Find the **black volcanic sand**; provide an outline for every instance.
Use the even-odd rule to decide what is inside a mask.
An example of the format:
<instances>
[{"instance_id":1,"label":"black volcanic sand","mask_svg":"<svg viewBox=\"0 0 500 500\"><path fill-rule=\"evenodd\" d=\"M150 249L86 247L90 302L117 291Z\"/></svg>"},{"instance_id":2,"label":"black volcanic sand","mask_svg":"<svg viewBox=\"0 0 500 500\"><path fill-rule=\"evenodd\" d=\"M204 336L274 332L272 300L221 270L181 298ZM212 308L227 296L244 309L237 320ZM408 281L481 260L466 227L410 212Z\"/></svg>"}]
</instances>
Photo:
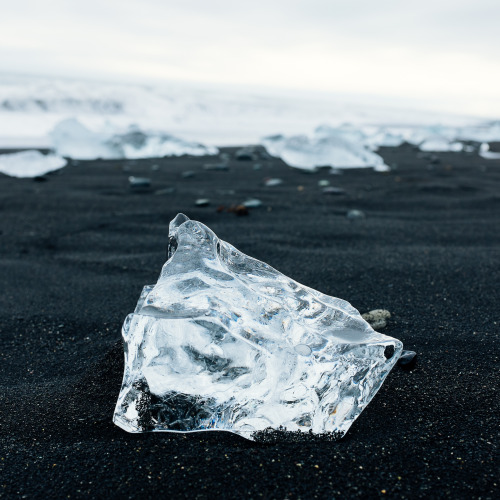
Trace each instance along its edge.
<instances>
[{"instance_id":1,"label":"black volcanic sand","mask_svg":"<svg viewBox=\"0 0 500 500\"><path fill-rule=\"evenodd\" d=\"M0 443L0 497L145 497L162 494L165 498L342 498L365 497L437 498L498 498L499 363L500 161L484 160L474 154L450 153L429 157L408 146L381 151L393 169L389 174L355 169L336 176L325 172L307 175L276 160L235 161L233 149L228 171L205 171L202 166L217 159L184 157L152 160L77 162L39 181L0 176L0 270L2 289L0 297ZM361 313L378 307L390 310L393 316L384 332L402 340L407 348L419 353L415 370L393 369L379 393L341 441L257 444L224 432L129 435L111 421L122 377L121 325L126 315L133 310L143 285L155 282L165 258L168 223L179 211L205 224L245 253L267 262L301 283L350 301ZM250 197L262 199L264 206L243 217L216 208L240 203ZM152 177L152 188L137 193L129 190L128 175ZM317 182L323 178L346 191L345 195L323 195ZM366 219L349 221L345 213L352 208L365 211ZM266 176L284 179L280 186L263 187ZM197 198L210 198L209 207L195 207ZM188 169L196 173L189 179L180 174Z\"/></svg>"}]
</instances>

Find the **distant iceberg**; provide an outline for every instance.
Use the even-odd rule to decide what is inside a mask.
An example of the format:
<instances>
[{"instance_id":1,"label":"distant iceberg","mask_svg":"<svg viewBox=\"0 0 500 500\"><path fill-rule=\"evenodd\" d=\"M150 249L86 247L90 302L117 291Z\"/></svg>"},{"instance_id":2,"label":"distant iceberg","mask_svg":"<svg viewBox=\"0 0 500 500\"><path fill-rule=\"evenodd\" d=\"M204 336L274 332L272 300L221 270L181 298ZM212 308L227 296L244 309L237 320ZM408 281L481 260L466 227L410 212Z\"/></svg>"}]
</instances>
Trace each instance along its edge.
<instances>
[{"instance_id":1,"label":"distant iceberg","mask_svg":"<svg viewBox=\"0 0 500 500\"><path fill-rule=\"evenodd\" d=\"M125 133L118 133L111 131L98 133L90 130L77 120L72 118L58 123L50 134L53 148L59 155L82 160L90 160L99 158L106 159L133 159L188 155L201 156L218 154L217 147L205 146L196 142L190 142L161 132L145 132L136 127L130 127Z\"/></svg>"},{"instance_id":2,"label":"distant iceberg","mask_svg":"<svg viewBox=\"0 0 500 500\"><path fill-rule=\"evenodd\" d=\"M45 155L39 151L33 150L29 150L20 152L0 155L0 172L10 176L22 178L40 176L52 171L57 170L65 166L67 162L64 158L53 154Z\"/></svg>"},{"instance_id":3,"label":"distant iceberg","mask_svg":"<svg viewBox=\"0 0 500 500\"><path fill-rule=\"evenodd\" d=\"M324 166L329 166L335 168L358 168L371 167L379 171L386 171L388 168L381 156L375 153L366 145L367 137L362 131L350 126L333 127L321 126L315 130L314 136L298 135L287 137L280 135L269 136L262 139L262 144L270 155L279 157L286 163L292 167L311 170Z\"/></svg>"}]
</instances>

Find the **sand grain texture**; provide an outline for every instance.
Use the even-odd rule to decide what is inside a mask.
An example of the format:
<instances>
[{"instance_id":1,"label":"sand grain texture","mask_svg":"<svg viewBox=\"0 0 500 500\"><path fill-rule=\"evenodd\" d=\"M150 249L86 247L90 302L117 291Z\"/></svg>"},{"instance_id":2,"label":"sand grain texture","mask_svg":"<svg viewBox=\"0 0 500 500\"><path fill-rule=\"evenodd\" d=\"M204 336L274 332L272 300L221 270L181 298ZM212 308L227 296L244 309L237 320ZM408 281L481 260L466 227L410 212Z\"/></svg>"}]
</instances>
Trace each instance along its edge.
<instances>
[{"instance_id":1,"label":"sand grain texture","mask_svg":"<svg viewBox=\"0 0 500 500\"><path fill-rule=\"evenodd\" d=\"M393 172L347 171L341 175L307 174L288 168L280 160L260 161L262 168L254 171L252 162L230 161L229 170L203 170L203 158L79 162L47 176L46 182L0 176L0 336L0 496L143 498L153 494L173 498L347 498L389 496L404 498L495 498L498 494L499 362L500 162L460 153L439 154L439 162L431 164L410 146L382 150L386 163L399 165ZM165 258L169 222L179 211L210 226L221 238L306 285L350 301L360 312L386 308L392 315L384 331L418 353L417 368L410 372L395 368L376 397L341 442L258 444L224 433L128 435L111 422L122 374L121 323L134 307L143 284L154 283ZM245 217L215 209L221 205L231 206L255 197L264 203ZM133 193L127 184L130 175L152 178L151 189ZM324 196L317 184L321 178L346 191L344 196ZM351 209L363 210L365 219L349 220L345 215ZM284 179L280 186L263 187L264 177ZM208 207L195 207L198 198L210 198ZM192 178L180 175L186 169L196 172Z\"/></svg>"}]
</instances>

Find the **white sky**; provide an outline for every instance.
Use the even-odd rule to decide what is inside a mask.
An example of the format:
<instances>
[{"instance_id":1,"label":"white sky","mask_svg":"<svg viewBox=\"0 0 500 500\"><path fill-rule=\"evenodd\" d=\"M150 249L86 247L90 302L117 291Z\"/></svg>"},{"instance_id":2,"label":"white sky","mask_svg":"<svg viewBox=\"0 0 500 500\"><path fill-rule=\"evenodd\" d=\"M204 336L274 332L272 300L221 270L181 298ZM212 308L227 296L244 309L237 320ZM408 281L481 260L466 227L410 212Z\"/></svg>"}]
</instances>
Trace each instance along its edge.
<instances>
[{"instance_id":1,"label":"white sky","mask_svg":"<svg viewBox=\"0 0 500 500\"><path fill-rule=\"evenodd\" d=\"M417 103L438 109L500 118L500 0L421 0L414 2L393 0L177 0L3 0L0 9L0 71L7 73L53 75L106 80L139 81L177 80L369 95Z\"/></svg>"}]
</instances>

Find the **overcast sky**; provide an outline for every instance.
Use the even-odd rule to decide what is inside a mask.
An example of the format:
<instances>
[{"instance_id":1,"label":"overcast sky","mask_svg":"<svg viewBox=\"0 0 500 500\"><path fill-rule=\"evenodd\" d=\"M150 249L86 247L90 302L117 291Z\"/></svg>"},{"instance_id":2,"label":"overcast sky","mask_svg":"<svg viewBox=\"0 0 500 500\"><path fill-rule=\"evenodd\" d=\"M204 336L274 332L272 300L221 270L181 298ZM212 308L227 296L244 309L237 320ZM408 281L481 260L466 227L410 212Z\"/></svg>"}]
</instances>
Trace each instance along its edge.
<instances>
[{"instance_id":1,"label":"overcast sky","mask_svg":"<svg viewBox=\"0 0 500 500\"><path fill-rule=\"evenodd\" d=\"M400 0L190 0L4 0L0 12L0 71L7 73L52 75L106 80L139 81L179 80L346 93L377 95L415 101L438 109L500 117L500 0L422 0L411 2Z\"/></svg>"}]
</instances>

